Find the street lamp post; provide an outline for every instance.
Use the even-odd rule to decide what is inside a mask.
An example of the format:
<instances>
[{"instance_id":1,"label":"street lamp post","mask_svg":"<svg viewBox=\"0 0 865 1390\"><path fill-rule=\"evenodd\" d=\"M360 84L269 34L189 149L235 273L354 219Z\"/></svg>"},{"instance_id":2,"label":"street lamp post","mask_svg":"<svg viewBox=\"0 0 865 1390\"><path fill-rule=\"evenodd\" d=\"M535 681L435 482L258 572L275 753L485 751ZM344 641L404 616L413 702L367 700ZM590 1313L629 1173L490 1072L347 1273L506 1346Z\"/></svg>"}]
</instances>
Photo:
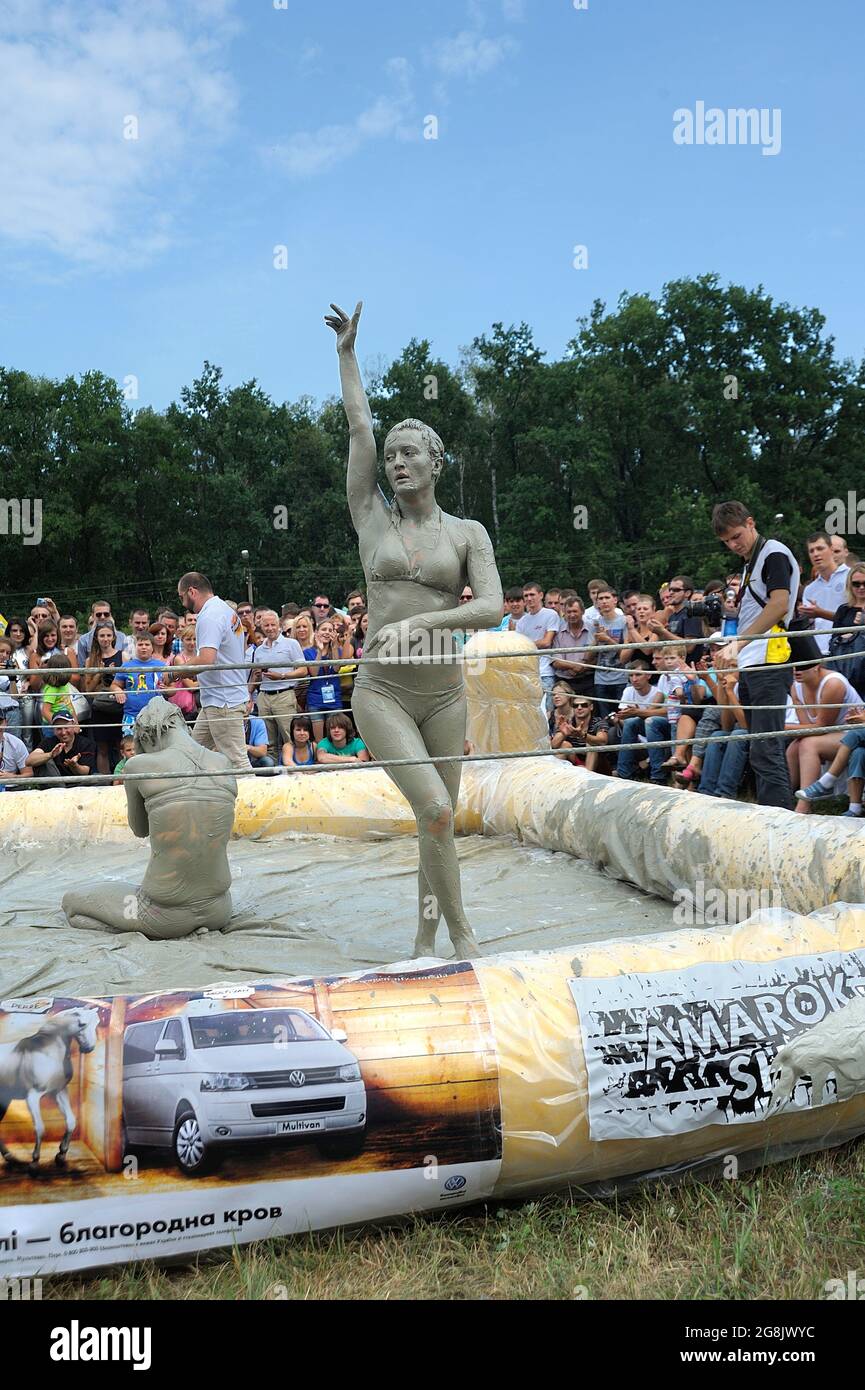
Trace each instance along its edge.
<instances>
[{"instance_id":1,"label":"street lamp post","mask_svg":"<svg viewBox=\"0 0 865 1390\"><path fill-rule=\"evenodd\" d=\"M241 552L241 557L244 563L244 574L247 590L247 594L248 602L253 606L253 580L250 562L249 550L243 549Z\"/></svg>"}]
</instances>

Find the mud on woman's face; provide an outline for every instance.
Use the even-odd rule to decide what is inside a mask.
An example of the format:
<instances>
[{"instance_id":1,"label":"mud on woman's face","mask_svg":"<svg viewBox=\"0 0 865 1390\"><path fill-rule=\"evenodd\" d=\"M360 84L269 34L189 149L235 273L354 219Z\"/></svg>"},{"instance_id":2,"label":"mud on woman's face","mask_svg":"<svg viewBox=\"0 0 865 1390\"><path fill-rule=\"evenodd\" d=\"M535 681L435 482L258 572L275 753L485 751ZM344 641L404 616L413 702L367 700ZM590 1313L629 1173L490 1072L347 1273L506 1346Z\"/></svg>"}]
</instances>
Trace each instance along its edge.
<instances>
[{"instance_id":1,"label":"mud on woman's face","mask_svg":"<svg viewBox=\"0 0 865 1390\"><path fill-rule=\"evenodd\" d=\"M385 472L390 486L396 494L414 491L434 480L433 462L423 437L419 431L413 429L399 430L386 440L384 455Z\"/></svg>"}]
</instances>

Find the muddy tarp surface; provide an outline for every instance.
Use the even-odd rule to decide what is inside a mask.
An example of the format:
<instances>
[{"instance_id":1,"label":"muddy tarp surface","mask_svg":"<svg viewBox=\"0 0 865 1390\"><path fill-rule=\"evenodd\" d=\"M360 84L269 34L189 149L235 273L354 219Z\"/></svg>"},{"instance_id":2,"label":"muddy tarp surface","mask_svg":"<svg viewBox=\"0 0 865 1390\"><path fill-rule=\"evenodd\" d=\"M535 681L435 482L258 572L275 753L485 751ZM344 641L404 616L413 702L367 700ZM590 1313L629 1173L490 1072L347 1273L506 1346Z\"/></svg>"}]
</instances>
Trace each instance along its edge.
<instances>
[{"instance_id":1,"label":"muddy tarp surface","mask_svg":"<svg viewBox=\"0 0 865 1390\"><path fill-rule=\"evenodd\" d=\"M261 840L234 840L229 847L235 910L231 931L166 942L150 941L139 934L69 928L58 905L65 890L104 878L139 883L147 863L148 842L61 845L52 850L44 844L5 845L0 886L0 992L5 997L57 991L84 996L201 986L214 981L340 972L397 961L409 955L415 932L417 844L413 836L365 841L287 834ZM509 950L556 949L568 944L668 930L673 908L565 854L521 846L515 839L468 836L457 840L466 907L485 954ZM443 925L437 942L441 955L450 956L451 948Z\"/></svg>"}]
</instances>

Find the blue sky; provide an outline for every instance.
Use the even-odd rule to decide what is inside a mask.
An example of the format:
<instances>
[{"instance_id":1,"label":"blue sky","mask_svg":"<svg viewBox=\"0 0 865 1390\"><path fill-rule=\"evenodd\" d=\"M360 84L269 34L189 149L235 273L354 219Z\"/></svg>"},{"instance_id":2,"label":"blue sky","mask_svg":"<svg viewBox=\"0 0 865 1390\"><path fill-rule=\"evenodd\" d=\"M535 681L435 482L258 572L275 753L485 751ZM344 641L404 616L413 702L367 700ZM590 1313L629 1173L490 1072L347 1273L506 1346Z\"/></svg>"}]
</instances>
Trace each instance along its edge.
<instances>
[{"instance_id":1,"label":"blue sky","mask_svg":"<svg viewBox=\"0 0 865 1390\"><path fill-rule=\"evenodd\" d=\"M862 0L724 0L592 0L580 11L568 0L285 0L78 0L0 0L0 363L53 377L97 368L118 379L138 378L139 404L163 408L210 358L233 384L254 377L277 400L330 395L338 384L332 336L321 321L329 301L366 303L358 349L362 361L391 360L412 336L426 337L448 362L495 321L530 323L540 347L557 356L596 297L613 304L622 290L657 292L665 280L708 271L824 312L841 354L862 357L863 148L859 75L865 27ZM758 145L676 145L673 112L705 106L780 109L781 152L767 157ZM588 247L588 269L573 269L574 245ZM424 118L438 119L438 139L423 139ZM285 246L285 269L274 268L274 248Z\"/></svg>"}]
</instances>

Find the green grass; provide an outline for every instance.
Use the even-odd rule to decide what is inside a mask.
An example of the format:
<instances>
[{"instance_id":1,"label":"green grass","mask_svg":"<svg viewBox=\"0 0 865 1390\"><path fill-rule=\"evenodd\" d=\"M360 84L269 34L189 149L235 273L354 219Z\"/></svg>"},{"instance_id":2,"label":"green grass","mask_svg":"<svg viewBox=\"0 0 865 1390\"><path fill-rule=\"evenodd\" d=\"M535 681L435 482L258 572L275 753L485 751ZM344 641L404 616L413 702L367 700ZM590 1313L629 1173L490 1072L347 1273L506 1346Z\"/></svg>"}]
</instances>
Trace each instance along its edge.
<instances>
[{"instance_id":1,"label":"green grass","mask_svg":"<svg viewBox=\"0 0 865 1390\"><path fill-rule=\"evenodd\" d=\"M643 1185L617 1197L600 1200L578 1195L491 1205L435 1218L414 1218L397 1227L332 1232L260 1243L204 1257L194 1265L166 1268L143 1264L92 1276L45 1280L45 1298L212 1300L306 1299L485 1300L542 1299L824 1299L824 1282L856 1270L865 1277L865 1145L858 1143L751 1172L736 1180Z\"/></svg>"}]
</instances>

